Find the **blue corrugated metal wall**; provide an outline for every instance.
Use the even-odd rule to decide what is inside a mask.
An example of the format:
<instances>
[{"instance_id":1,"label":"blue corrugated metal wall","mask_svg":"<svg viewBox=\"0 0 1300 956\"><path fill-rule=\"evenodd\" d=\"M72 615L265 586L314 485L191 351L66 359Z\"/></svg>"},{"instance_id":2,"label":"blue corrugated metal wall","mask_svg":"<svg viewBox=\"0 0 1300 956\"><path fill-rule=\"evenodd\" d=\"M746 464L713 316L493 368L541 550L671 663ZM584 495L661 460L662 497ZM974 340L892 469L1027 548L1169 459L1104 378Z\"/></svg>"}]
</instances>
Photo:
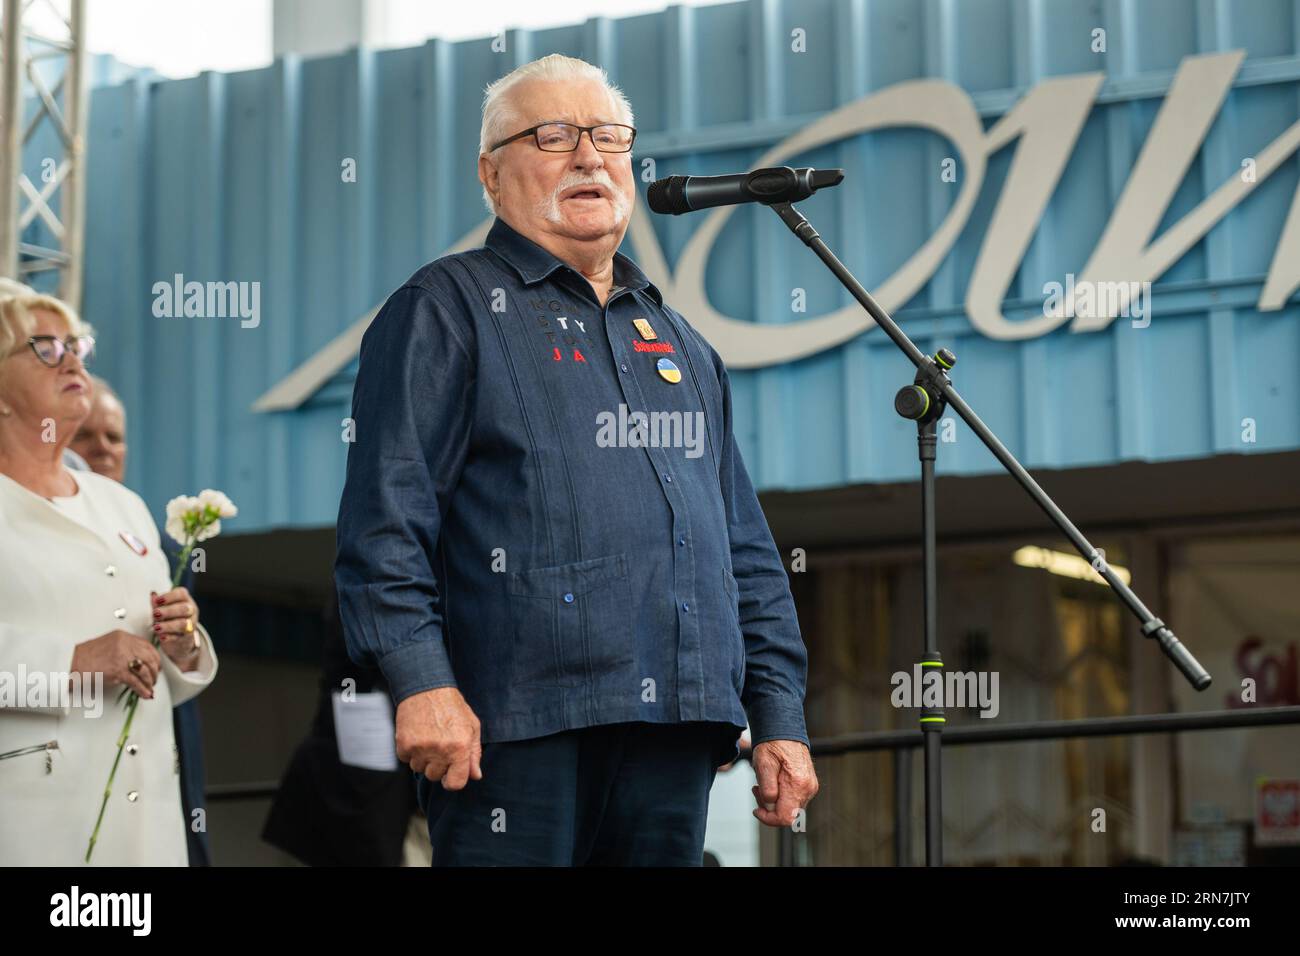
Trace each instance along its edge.
<instances>
[{"instance_id":1,"label":"blue corrugated metal wall","mask_svg":"<svg viewBox=\"0 0 1300 956\"><path fill-rule=\"evenodd\" d=\"M238 530L333 523L342 482L350 370L295 413L253 414L250 403L338 334L418 267L485 219L475 168L482 88L520 63L556 50L602 64L631 97L640 131L636 159L656 157L659 175L745 170L766 149L831 109L902 80L940 76L968 90L987 126L1045 77L1102 70L1108 79L1010 293L1011 305L1041 300L1042 282L1081 268L1108 218L1179 61L1190 54L1243 48L1249 56L1166 220L1175 221L1300 115L1300 0L753 0L507 35L508 53L493 53L487 39L302 61L287 58L264 70L162 82L143 78L95 89L90 124L85 314L102 332L100 371L117 384L132 414L130 483L158 510L169 496L211 485L225 489L243 508ZM974 333L961 308L967 279L1010 159L1009 148L992 157L980 201L951 254L899 317L923 350L949 345L959 356L957 386L1029 467L1046 468L1300 448L1300 305L1263 315L1253 309L1300 171L1294 156L1155 285L1160 319L1139 334L1123 321L1091 334L1055 333L1021 343L996 342ZM892 412L892 394L912 373L883 333L873 329L846 346L782 367L736 373L737 431L759 488L803 488L914 477L914 430ZM846 167L845 185L803 205L810 218L868 288L895 271L942 220L954 193L933 171L949 149L936 136L892 129L832 144L788 162ZM709 297L722 312L763 322L787 321L791 286L807 288L809 317L832 311L849 301L823 267L765 210L748 209L729 223L710 263ZM151 314L152 284L178 274L202 281L261 281L261 327L243 330L236 319L158 319ZM960 423L957 443L943 446L942 473L983 473L997 466ZM700 219L655 217L654 226L670 265ZM1089 52L1088 33L1098 25L1108 30L1108 55ZM1240 419L1257 419L1258 443L1240 443ZM806 30L809 53L790 53L793 28ZM358 161L358 183L341 182L343 158Z\"/></svg>"}]
</instances>

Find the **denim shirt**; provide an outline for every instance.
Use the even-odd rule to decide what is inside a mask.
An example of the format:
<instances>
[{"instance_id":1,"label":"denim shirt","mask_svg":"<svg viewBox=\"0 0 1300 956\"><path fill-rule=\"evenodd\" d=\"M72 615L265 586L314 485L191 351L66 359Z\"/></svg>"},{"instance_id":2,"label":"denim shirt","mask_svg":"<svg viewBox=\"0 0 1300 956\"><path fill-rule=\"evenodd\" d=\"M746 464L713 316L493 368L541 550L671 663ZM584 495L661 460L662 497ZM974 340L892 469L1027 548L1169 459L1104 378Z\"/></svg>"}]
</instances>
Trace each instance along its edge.
<instances>
[{"instance_id":1,"label":"denim shirt","mask_svg":"<svg viewBox=\"0 0 1300 956\"><path fill-rule=\"evenodd\" d=\"M612 292L603 308L586 278L497 217L482 248L443 257L421 268L389 298L364 335L352 403L354 426L338 520L335 578L349 656L383 671L395 702L429 689L456 685L481 722L481 742L516 740L606 723L711 721L731 725L731 742L748 720L754 744L778 738L808 742L803 711L807 662L788 579L734 439L729 378L719 355L623 254L614 255Z\"/></svg>"}]
</instances>

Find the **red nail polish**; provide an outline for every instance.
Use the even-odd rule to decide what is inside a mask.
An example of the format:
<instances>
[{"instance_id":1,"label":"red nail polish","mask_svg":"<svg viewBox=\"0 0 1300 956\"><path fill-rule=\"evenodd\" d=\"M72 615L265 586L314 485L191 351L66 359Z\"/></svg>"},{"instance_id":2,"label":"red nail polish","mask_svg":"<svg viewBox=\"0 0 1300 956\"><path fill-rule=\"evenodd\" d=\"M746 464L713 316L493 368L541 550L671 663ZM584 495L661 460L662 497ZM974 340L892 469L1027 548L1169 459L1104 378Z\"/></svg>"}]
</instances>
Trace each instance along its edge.
<instances>
[{"instance_id":1,"label":"red nail polish","mask_svg":"<svg viewBox=\"0 0 1300 956\"><path fill-rule=\"evenodd\" d=\"M155 605L163 605L163 598L160 596L155 596Z\"/></svg>"},{"instance_id":2,"label":"red nail polish","mask_svg":"<svg viewBox=\"0 0 1300 956\"><path fill-rule=\"evenodd\" d=\"M161 619L161 612L156 610L155 610L153 615L155 619Z\"/></svg>"},{"instance_id":3,"label":"red nail polish","mask_svg":"<svg viewBox=\"0 0 1300 956\"><path fill-rule=\"evenodd\" d=\"M153 628L155 632L161 632L161 625L156 623L153 627Z\"/></svg>"}]
</instances>

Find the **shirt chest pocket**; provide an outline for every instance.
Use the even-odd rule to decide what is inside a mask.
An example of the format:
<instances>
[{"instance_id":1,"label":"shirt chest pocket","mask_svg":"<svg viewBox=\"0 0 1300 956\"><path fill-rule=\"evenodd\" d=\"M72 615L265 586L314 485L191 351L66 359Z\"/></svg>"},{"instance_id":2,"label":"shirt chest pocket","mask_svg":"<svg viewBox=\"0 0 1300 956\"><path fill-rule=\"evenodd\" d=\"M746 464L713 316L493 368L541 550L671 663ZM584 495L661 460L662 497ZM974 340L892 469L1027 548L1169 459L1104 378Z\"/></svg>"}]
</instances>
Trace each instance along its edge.
<instances>
[{"instance_id":1,"label":"shirt chest pocket","mask_svg":"<svg viewBox=\"0 0 1300 956\"><path fill-rule=\"evenodd\" d=\"M634 664L632 595L626 555L621 554L561 565L511 572L508 578L513 633L511 671L511 683L553 686L577 686Z\"/></svg>"}]
</instances>

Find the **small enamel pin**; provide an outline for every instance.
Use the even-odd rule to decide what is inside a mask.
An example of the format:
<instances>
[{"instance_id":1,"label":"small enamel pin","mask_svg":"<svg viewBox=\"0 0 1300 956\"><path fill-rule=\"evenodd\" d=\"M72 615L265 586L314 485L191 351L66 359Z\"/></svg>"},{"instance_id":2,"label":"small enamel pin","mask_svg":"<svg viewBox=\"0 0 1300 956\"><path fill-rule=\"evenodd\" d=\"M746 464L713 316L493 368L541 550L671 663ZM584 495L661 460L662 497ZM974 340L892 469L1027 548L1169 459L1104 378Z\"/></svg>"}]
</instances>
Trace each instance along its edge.
<instances>
[{"instance_id":1,"label":"small enamel pin","mask_svg":"<svg viewBox=\"0 0 1300 956\"><path fill-rule=\"evenodd\" d=\"M147 545L128 531L123 530L119 532L119 537L136 553L141 556L147 555L148 551Z\"/></svg>"},{"instance_id":2,"label":"small enamel pin","mask_svg":"<svg viewBox=\"0 0 1300 956\"><path fill-rule=\"evenodd\" d=\"M657 339L657 335L649 323L645 318L638 318L633 320L633 324L643 340L648 341L653 341Z\"/></svg>"},{"instance_id":3,"label":"small enamel pin","mask_svg":"<svg viewBox=\"0 0 1300 956\"><path fill-rule=\"evenodd\" d=\"M682 376L680 371L674 362L666 358L660 358L656 363L656 369L661 378L670 383L676 383L680 382Z\"/></svg>"}]
</instances>

